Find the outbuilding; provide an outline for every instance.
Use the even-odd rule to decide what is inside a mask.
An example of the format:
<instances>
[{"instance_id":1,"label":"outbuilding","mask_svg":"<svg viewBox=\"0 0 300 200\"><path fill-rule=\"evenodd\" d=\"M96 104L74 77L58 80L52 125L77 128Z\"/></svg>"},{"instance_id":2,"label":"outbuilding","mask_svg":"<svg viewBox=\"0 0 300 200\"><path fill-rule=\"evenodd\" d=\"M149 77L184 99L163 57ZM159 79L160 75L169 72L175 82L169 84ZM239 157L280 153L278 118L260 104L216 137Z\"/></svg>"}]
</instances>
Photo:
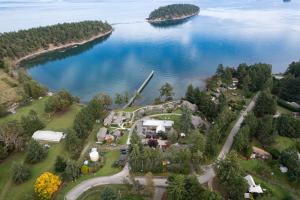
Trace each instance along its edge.
<instances>
[{"instance_id":1,"label":"outbuilding","mask_svg":"<svg viewBox=\"0 0 300 200\"><path fill-rule=\"evenodd\" d=\"M44 130L39 130L35 132L34 133L32 136L33 139L38 141L47 142L59 143L61 139L62 139L66 136L65 135L63 132L59 132Z\"/></svg>"},{"instance_id":2,"label":"outbuilding","mask_svg":"<svg viewBox=\"0 0 300 200\"><path fill-rule=\"evenodd\" d=\"M245 176L244 178L247 182L249 186L248 190L250 194L251 193L263 193L263 190L260 185L256 185L252 176L250 175Z\"/></svg>"},{"instance_id":3,"label":"outbuilding","mask_svg":"<svg viewBox=\"0 0 300 200\"><path fill-rule=\"evenodd\" d=\"M97 138L98 142L103 142L105 139L105 137L107 133L107 128L104 127L100 128L100 129L97 134Z\"/></svg>"}]
</instances>

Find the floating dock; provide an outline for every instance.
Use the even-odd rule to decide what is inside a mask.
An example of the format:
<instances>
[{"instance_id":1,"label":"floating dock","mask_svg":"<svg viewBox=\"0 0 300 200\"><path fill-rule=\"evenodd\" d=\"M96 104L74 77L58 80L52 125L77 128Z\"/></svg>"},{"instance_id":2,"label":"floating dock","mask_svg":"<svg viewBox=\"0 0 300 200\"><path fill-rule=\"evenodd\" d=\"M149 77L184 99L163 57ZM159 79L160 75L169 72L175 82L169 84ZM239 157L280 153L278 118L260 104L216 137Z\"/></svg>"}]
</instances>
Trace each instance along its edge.
<instances>
[{"instance_id":1,"label":"floating dock","mask_svg":"<svg viewBox=\"0 0 300 200\"><path fill-rule=\"evenodd\" d=\"M153 69L150 74L148 76L144 81L137 91L135 93L133 96L126 105L124 105L123 109L124 109L132 105L138 94L139 95L147 85L152 78L154 74L154 73Z\"/></svg>"}]
</instances>

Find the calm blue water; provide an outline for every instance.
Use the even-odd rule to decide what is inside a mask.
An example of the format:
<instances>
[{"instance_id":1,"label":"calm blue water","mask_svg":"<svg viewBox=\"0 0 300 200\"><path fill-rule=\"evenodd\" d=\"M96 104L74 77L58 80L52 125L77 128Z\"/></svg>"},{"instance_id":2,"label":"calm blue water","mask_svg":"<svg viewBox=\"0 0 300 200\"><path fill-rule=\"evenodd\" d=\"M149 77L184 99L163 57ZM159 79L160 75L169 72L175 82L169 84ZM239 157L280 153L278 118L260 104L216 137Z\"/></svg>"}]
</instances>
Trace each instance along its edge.
<instances>
[{"instance_id":1,"label":"calm blue water","mask_svg":"<svg viewBox=\"0 0 300 200\"><path fill-rule=\"evenodd\" d=\"M27 64L29 66L28 71L31 76L54 91L64 88L70 91L75 95L80 97L82 101L88 101L91 97L100 92L104 92L113 96L117 92L134 92L150 72L154 69L155 75L142 94L144 103L149 103L157 96L159 87L167 81L173 85L177 96L183 95L188 84L204 86L203 80L215 72L216 66L220 63L231 66L236 66L240 63L266 62L272 64L274 73L284 71L291 61L300 59L300 1L293 0L287 4L279 0L199 0L195 1L189 0L184 2L197 4L201 8L200 15L183 24L174 27L162 28L153 27L144 21L150 11L161 5L179 2L175 0L142 1L138 0L113 0L91 1L83 3L79 1L33 1L29 2L19 1L9 2L0 0L0 16L6 16L0 18L0 31L4 32L67 21L78 21L90 19L101 19L113 24L114 32L104 41L97 41L90 44L63 52L52 53L39 58Z\"/></svg>"}]
</instances>

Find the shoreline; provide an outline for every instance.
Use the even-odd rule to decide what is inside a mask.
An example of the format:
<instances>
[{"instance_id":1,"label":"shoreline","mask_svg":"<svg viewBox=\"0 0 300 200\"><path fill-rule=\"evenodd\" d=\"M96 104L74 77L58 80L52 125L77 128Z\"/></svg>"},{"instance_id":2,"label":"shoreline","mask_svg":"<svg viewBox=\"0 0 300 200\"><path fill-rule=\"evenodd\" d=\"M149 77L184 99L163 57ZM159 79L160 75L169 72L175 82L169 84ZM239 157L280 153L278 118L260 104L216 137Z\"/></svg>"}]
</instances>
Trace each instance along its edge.
<instances>
[{"instance_id":1,"label":"shoreline","mask_svg":"<svg viewBox=\"0 0 300 200\"><path fill-rule=\"evenodd\" d=\"M155 24L155 23L159 23L171 21L177 21L182 20L195 16L199 14L199 12L189 15L187 15L179 17L175 17L170 19L158 19L150 20L147 18L146 20L147 22Z\"/></svg>"},{"instance_id":2,"label":"shoreline","mask_svg":"<svg viewBox=\"0 0 300 200\"><path fill-rule=\"evenodd\" d=\"M80 46L93 41L100 38L104 37L112 33L113 31L113 29L111 29L111 30L104 33L99 34L91 37L92 38L87 39L77 42L73 42L62 45L50 47L48 49L44 49L38 50L34 52L20 58L14 61L15 66L20 66L20 63L27 60L34 58L43 54L46 53L58 50L70 48L76 46Z\"/></svg>"}]
</instances>

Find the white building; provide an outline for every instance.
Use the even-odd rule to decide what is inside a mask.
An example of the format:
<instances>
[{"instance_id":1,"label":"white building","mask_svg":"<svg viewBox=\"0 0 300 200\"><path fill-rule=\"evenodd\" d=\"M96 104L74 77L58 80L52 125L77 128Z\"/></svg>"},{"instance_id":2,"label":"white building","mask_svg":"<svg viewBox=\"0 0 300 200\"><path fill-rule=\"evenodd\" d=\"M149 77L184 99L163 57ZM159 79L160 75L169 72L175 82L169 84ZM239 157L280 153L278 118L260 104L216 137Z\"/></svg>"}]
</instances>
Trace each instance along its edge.
<instances>
[{"instance_id":1,"label":"white building","mask_svg":"<svg viewBox=\"0 0 300 200\"><path fill-rule=\"evenodd\" d=\"M58 132L43 130L39 130L35 132L32 136L33 139L39 141L50 142L59 143L61 139L63 139L65 136L66 135L62 132Z\"/></svg>"},{"instance_id":2,"label":"white building","mask_svg":"<svg viewBox=\"0 0 300 200\"><path fill-rule=\"evenodd\" d=\"M250 175L245 176L244 178L247 182L249 186L248 190L250 194L251 193L263 193L263 190L260 185L256 185L252 176Z\"/></svg>"},{"instance_id":3,"label":"white building","mask_svg":"<svg viewBox=\"0 0 300 200\"><path fill-rule=\"evenodd\" d=\"M155 131L155 133L165 132L170 129L171 129L172 125L173 127L174 121L166 120L159 120L152 119L148 120L144 120L142 126L144 127L145 131Z\"/></svg>"}]
</instances>

